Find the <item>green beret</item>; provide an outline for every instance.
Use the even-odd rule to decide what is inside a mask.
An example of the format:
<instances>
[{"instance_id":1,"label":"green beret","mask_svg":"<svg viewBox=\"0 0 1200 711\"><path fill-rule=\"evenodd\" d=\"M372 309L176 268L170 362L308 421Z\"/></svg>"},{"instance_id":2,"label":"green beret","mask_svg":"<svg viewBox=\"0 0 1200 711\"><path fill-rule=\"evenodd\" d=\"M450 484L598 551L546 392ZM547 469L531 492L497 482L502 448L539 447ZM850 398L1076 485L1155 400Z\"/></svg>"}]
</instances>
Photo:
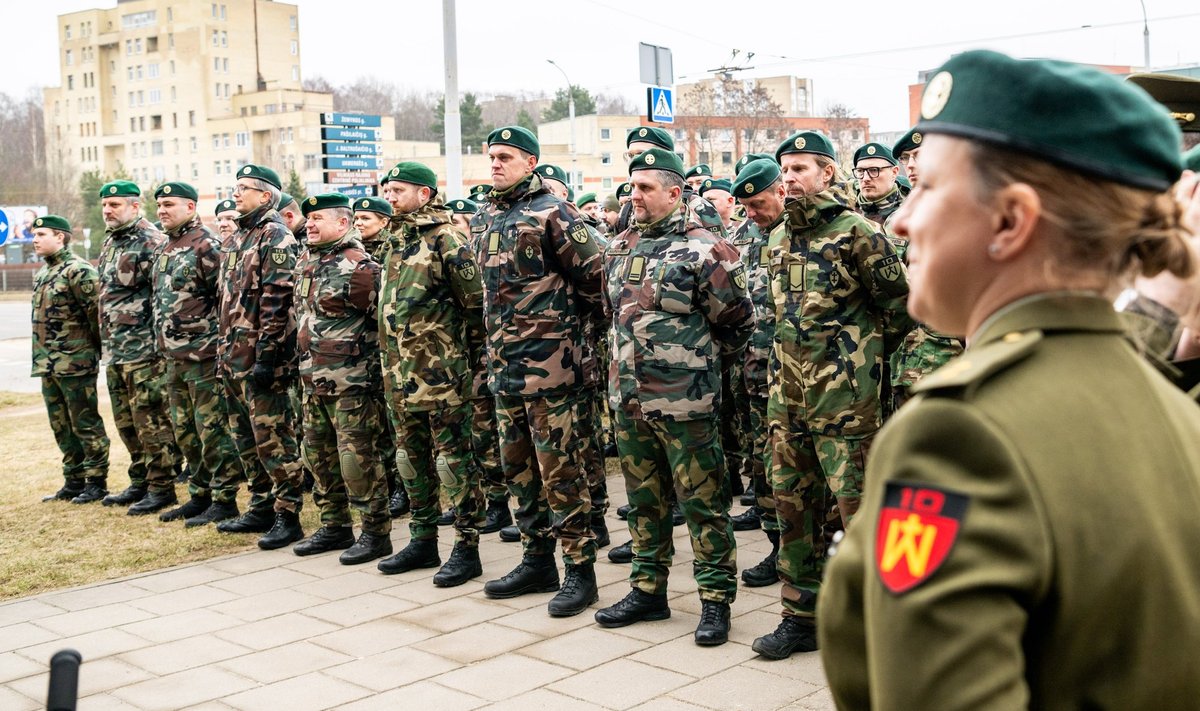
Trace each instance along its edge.
<instances>
[{"instance_id":1,"label":"green beret","mask_svg":"<svg viewBox=\"0 0 1200 711\"><path fill-rule=\"evenodd\" d=\"M588 192L581 195L575 202L577 207L581 208L590 203L597 203L598 201L596 193L592 192Z\"/></svg>"},{"instance_id":2,"label":"green beret","mask_svg":"<svg viewBox=\"0 0 1200 711\"><path fill-rule=\"evenodd\" d=\"M46 228L71 233L72 229L68 221L63 217L55 215L48 215L36 218L33 224L34 228Z\"/></svg>"},{"instance_id":3,"label":"green beret","mask_svg":"<svg viewBox=\"0 0 1200 711\"><path fill-rule=\"evenodd\" d=\"M637 156L631 161L629 168L630 176L635 171L651 169L660 170L666 170L677 174L682 178L684 174L684 169L681 159L674 152L660 148L651 148Z\"/></svg>"},{"instance_id":4,"label":"green beret","mask_svg":"<svg viewBox=\"0 0 1200 711\"><path fill-rule=\"evenodd\" d=\"M759 159L750 162L740 171L732 184L731 194L738 198L749 198L762 193L769 186L778 180L781 175L781 169L778 163L770 159Z\"/></svg>"},{"instance_id":5,"label":"green beret","mask_svg":"<svg viewBox=\"0 0 1200 711\"><path fill-rule=\"evenodd\" d=\"M1128 77L1129 81L1138 85L1169 110L1183 132L1200 132L1200 79L1176 75L1158 74L1135 74Z\"/></svg>"},{"instance_id":6,"label":"green beret","mask_svg":"<svg viewBox=\"0 0 1200 711\"><path fill-rule=\"evenodd\" d=\"M1186 169L1196 172L1200 172L1200 144L1197 145L1183 154L1183 160Z\"/></svg>"},{"instance_id":7,"label":"green beret","mask_svg":"<svg viewBox=\"0 0 1200 711\"><path fill-rule=\"evenodd\" d=\"M1165 190L1177 180L1182 170L1179 129L1166 111L1141 90L1097 69L1055 60L1018 60L993 51L975 50L955 55L933 74L925 88L921 102L921 121L918 126L928 140L929 134L945 134L1017 151L1091 176L1146 189Z\"/></svg>"},{"instance_id":8,"label":"green beret","mask_svg":"<svg viewBox=\"0 0 1200 711\"><path fill-rule=\"evenodd\" d=\"M240 168L237 174L238 178L255 178L266 182L278 189L282 188L278 174L273 170L269 168L252 164L248 164Z\"/></svg>"},{"instance_id":9,"label":"green beret","mask_svg":"<svg viewBox=\"0 0 1200 711\"><path fill-rule=\"evenodd\" d=\"M107 183L102 186L99 193L99 198L112 197L140 197L141 193L137 185L131 181L121 180L111 182Z\"/></svg>"},{"instance_id":10,"label":"green beret","mask_svg":"<svg viewBox=\"0 0 1200 711\"><path fill-rule=\"evenodd\" d=\"M281 209L286 207L289 203L295 202L295 197L285 192L281 192L278 204L278 207Z\"/></svg>"},{"instance_id":11,"label":"green beret","mask_svg":"<svg viewBox=\"0 0 1200 711\"><path fill-rule=\"evenodd\" d=\"M473 198L477 198L482 195L485 195L491 192L492 188L491 184L477 184L470 189L469 193Z\"/></svg>"},{"instance_id":12,"label":"green beret","mask_svg":"<svg viewBox=\"0 0 1200 711\"><path fill-rule=\"evenodd\" d=\"M749 153L739 158L735 165L734 175L741 171L747 164L754 160L762 159L773 160L773 155L766 153Z\"/></svg>"},{"instance_id":13,"label":"green beret","mask_svg":"<svg viewBox=\"0 0 1200 711\"><path fill-rule=\"evenodd\" d=\"M198 200L198 194L195 188L188 184L181 182L170 182L162 185L157 188L154 194L155 199L159 199L165 197L179 197L196 201Z\"/></svg>"},{"instance_id":14,"label":"green beret","mask_svg":"<svg viewBox=\"0 0 1200 711\"><path fill-rule=\"evenodd\" d=\"M347 195L340 193L326 193L312 196L303 201L301 208L302 214L306 217L312 212L332 208L350 208L350 200Z\"/></svg>"},{"instance_id":15,"label":"green beret","mask_svg":"<svg viewBox=\"0 0 1200 711\"><path fill-rule=\"evenodd\" d=\"M669 132L661 128L655 127L642 127L631 131L627 135L627 147L634 142L648 142L670 151L674 151L674 141Z\"/></svg>"},{"instance_id":16,"label":"green beret","mask_svg":"<svg viewBox=\"0 0 1200 711\"><path fill-rule=\"evenodd\" d=\"M898 162L889 148L879 143L871 142L860 147L854 152L853 163L856 165L860 160L873 158L880 158L886 160L890 165L897 166Z\"/></svg>"},{"instance_id":17,"label":"green beret","mask_svg":"<svg viewBox=\"0 0 1200 711\"><path fill-rule=\"evenodd\" d=\"M393 208L387 201L382 198L376 197L363 197L361 198L355 198L352 206L355 212L373 212L388 217L393 216Z\"/></svg>"},{"instance_id":18,"label":"green beret","mask_svg":"<svg viewBox=\"0 0 1200 711\"><path fill-rule=\"evenodd\" d=\"M461 214L474 214L478 209L478 203L470 199L462 198L450 202L449 207L454 213Z\"/></svg>"},{"instance_id":19,"label":"green beret","mask_svg":"<svg viewBox=\"0 0 1200 711\"><path fill-rule=\"evenodd\" d=\"M619 211L620 207L619 199L615 193L606 197L603 204L603 208L607 211Z\"/></svg>"},{"instance_id":20,"label":"green beret","mask_svg":"<svg viewBox=\"0 0 1200 711\"><path fill-rule=\"evenodd\" d=\"M534 172L540 177L544 179L553 179L565 185L568 183L568 177L566 171L556 165L548 164L539 164L534 168Z\"/></svg>"},{"instance_id":21,"label":"green beret","mask_svg":"<svg viewBox=\"0 0 1200 711\"><path fill-rule=\"evenodd\" d=\"M381 185L395 181L428 187L436 193L437 187L437 178L434 172L422 163L414 162L400 162L393 167L381 181Z\"/></svg>"},{"instance_id":22,"label":"green beret","mask_svg":"<svg viewBox=\"0 0 1200 711\"><path fill-rule=\"evenodd\" d=\"M912 187L911 183L903 173L897 175L896 180L897 185L898 185L903 193L906 194L911 191Z\"/></svg>"},{"instance_id":23,"label":"green beret","mask_svg":"<svg viewBox=\"0 0 1200 711\"><path fill-rule=\"evenodd\" d=\"M496 129L489 134L487 141L488 145L507 145L515 147L540 159L540 145L535 135L527 129L520 126L509 126Z\"/></svg>"},{"instance_id":24,"label":"green beret","mask_svg":"<svg viewBox=\"0 0 1200 711\"><path fill-rule=\"evenodd\" d=\"M904 134L892 148L892 155L897 158L907 151L914 150L919 148L923 139L922 133L914 127Z\"/></svg>"},{"instance_id":25,"label":"green beret","mask_svg":"<svg viewBox=\"0 0 1200 711\"><path fill-rule=\"evenodd\" d=\"M688 169L685 175L685 179L700 176L712 176L711 168L706 164L701 163Z\"/></svg>"},{"instance_id":26,"label":"green beret","mask_svg":"<svg viewBox=\"0 0 1200 711\"><path fill-rule=\"evenodd\" d=\"M775 158L778 162L783 155L791 153L808 153L826 156L836 161L836 152L830 139L822 133L815 131L801 131L791 135L780 144L775 153Z\"/></svg>"},{"instance_id":27,"label":"green beret","mask_svg":"<svg viewBox=\"0 0 1200 711\"><path fill-rule=\"evenodd\" d=\"M618 197L618 199L623 196L627 196L631 195L632 189L632 185L627 182L622 183L616 188L615 193Z\"/></svg>"},{"instance_id":28,"label":"green beret","mask_svg":"<svg viewBox=\"0 0 1200 711\"><path fill-rule=\"evenodd\" d=\"M234 200L228 199L218 202L213 213L216 215L222 213L220 212L235 211L236 213L236 204Z\"/></svg>"},{"instance_id":29,"label":"green beret","mask_svg":"<svg viewBox=\"0 0 1200 711\"><path fill-rule=\"evenodd\" d=\"M702 183L698 193L702 196L707 192L711 190L722 190L732 194L732 183L727 179L715 179L709 178Z\"/></svg>"}]
</instances>

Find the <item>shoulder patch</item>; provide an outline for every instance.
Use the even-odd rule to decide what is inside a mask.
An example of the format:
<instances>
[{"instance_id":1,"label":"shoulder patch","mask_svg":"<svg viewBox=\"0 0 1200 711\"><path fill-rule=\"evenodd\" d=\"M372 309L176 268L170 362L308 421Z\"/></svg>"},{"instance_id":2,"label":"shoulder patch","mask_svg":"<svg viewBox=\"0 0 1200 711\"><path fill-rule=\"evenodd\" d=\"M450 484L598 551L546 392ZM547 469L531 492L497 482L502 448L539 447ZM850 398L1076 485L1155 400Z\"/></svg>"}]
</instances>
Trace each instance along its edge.
<instances>
[{"instance_id":1,"label":"shoulder patch","mask_svg":"<svg viewBox=\"0 0 1200 711\"><path fill-rule=\"evenodd\" d=\"M85 281L80 284L80 289L83 294L89 295L95 293L95 281Z\"/></svg>"},{"instance_id":2,"label":"shoulder patch","mask_svg":"<svg viewBox=\"0 0 1200 711\"><path fill-rule=\"evenodd\" d=\"M874 263L873 270L876 278L885 282L896 282L903 276L903 268L900 257L896 253Z\"/></svg>"},{"instance_id":3,"label":"shoulder patch","mask_svg":"<svg viewBox=\"0 0 1200 711\"><path fill-rule=\"evenodd\" d=\"M580 244L585 244L590 240L590 235L586 225L580 222L571 227L568 234L572 240Z\"/></svg>"},{"instance_id":4,"label":"shoulder patch","mask_svg":"<svg viewBox=\"0 0 1200 711\"><path fill-rule=\"evenodd\" d=\"M269 257L272 262L277 265L282 265L286 263L287 259L287 251L282 248L272 248L269 253Z\"/></svg>"},{"instance_id":5,"label":"shoulder patch","mask_svg":"<svg viewBox=\"0 0 1200 711\"><path fill-rule=\"evenodd\" d=\"M963 494L916 483L888 482L876 527L875 560L880 581L892 594L901 595L911 590L930 578L947 559L957 539L970 498Z\"/></svg>"},{"instance_id":6,"label":"shoulder patch","mask_svg":"<svg viewBox=\"0 0 1200 711\"><path fill-rule=\"evenodd\" d=\"M738 288L744 290L747 286L747 277L745 267L739 263L732 273L732 281Z\"/></svg>"},{"instance_id":7,"label":"shoulder patch","mask_svg":"<svg viewBox=\"0 0 1200 711\"><path fill-rule=\"evenodd\" d=\"M477 270L475 262L464 262L456 267L456 273L459 278L464 281L473 281L477 275Z\"/></svg>"},{"instance_id":8,"label":"shoulder patch","mask_svg":"<svg viewBox=\"0 0 1200 711\"><path fill-rule=\"evenodd\" d=\"M949 388L960 388L984 381L988 377L1022 360L1032 353L1044 336L1040 330L1011 333L999 340L967 351L921 379L912 388L913 393Z\"/></svg>"}]
</instances>

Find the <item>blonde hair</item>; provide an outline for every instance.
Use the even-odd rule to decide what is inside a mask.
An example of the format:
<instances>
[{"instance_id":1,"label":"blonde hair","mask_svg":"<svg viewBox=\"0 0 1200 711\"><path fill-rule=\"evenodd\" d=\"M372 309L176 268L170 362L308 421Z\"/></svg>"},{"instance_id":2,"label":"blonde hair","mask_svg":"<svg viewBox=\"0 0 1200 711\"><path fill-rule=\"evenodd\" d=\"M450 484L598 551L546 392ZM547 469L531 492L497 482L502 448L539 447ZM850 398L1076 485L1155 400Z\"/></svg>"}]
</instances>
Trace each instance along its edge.
<instances>
[{"instance_id":1,"label":"blonde hair","mask_svg":"<svg viewBox=\"0 0 1200 711\"><path fill-rule=\"evenodd\" d=\"M1064 237L1053 244L1058 256L1069 266L1104 270L1110 277L1153 276L1164 270L1182 278L1191 275L1198 266L1181 222L1182 208L1168 191L1159 192L1137 188L1094 177L1030 156L987 145L972 143L973 169L977 178L977 190L981 199L1011 184L1024 183L1037 190L1042 206L1042 218L1059 229Z\"/></svg>"}]
</instances>

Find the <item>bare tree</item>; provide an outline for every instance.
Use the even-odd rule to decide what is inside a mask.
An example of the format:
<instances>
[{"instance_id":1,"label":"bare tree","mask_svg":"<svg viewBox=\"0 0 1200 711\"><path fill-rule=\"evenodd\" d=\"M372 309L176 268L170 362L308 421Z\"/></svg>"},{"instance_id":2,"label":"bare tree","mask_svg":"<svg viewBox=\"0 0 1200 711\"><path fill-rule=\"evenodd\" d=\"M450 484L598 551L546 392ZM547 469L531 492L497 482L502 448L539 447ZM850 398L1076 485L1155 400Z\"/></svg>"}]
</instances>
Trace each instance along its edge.
<instances>
[{"instance_id":1,"label":"bare tree","mask_svg":"<svg viewBox=\"0 0 1200 711\"><path fill-rule=\"evenodd\" d=\"M855 119L854 110L845 104L834 103L826 105L825 112L831 140L834 142L837 154L841 157L841 161L844 169L849 170L851 166L849 162L851 151L857 148L858 138L857 130L859 122Z\"/></svg>"},{"instance_id":2,"label":"bare tree","mask_svg":"<svg viewBox=\"0 0 1200 711\"><path fill-rule=\"evenodd\" d=\"M700 162L716 162L719 155L729 151L734 159L747 153L764 151L771 152L786 134L789 126L783 117L783 110L766 89L753 80L743 81L724 74L720 79L699 83L691 87L680 96L676 112L678 126L689 131L697 150L696 160ZM716 172L721 173L721 166L714 166Z\"/></svg>"},{"instance_id":3,"label":"bare tree","mask_svg":"<svg viewBox=\"0 0 1200 711\"><path fill-rule=\"evenodd\" d=\"M616 94L595 94L596 110L599 115L630 115L639 113L635 105L624 96Z\"/></svg>"}]
</instances>

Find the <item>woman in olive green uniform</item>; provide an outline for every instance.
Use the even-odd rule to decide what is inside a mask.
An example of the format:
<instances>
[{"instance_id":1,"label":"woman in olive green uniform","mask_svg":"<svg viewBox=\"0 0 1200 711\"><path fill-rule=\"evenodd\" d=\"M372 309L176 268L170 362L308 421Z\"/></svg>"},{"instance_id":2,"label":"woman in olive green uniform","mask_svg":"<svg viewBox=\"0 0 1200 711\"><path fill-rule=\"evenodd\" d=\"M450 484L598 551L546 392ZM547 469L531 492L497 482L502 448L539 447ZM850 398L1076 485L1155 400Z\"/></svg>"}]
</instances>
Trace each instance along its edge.
<instances>
[{"instance_id":1,"label":"woman in olive green uniform","mask_svg":"<svg viewBox=\"0 0 1200 711\"><path fill-rule=\"evenodd\" d=\"M1181 174L1178 128L1144 93L1096 70L1054 61L1019 61L991 52L958 54L929 80L922 102L921 180L897 215L895 230L910 241L909 311L938 331L966 337L967 351L914 386L915 398L883 429L869 462L863 506L828 568L818 607L818 638L833 697L842 709L1195 709L1200 698L1200 409L1137 354L1111 305L1111 297L1136 275L1166 271L1182 276L1197 269L1168 190Z\"/></svg>"}]
</instances>

